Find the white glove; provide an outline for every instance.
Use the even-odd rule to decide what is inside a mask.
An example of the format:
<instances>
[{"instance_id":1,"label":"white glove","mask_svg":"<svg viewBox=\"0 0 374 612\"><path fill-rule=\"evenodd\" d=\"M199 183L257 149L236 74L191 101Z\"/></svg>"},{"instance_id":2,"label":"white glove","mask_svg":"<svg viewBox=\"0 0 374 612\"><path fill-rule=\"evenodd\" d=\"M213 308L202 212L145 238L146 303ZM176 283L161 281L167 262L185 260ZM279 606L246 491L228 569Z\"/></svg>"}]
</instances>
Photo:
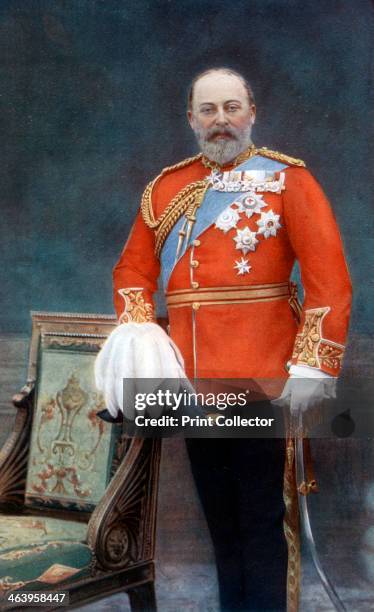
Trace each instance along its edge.
<instances>
[{"instance_id":1,"label":"white glove","mask_svg":"<svg viewBox=\"0 0 374 612\"><path fill-rule=\"evenodd\" d=\"M290 377L287 381L280 397L273 401L274 404L283 407L289 407L292 415L296 414L300 411L304 413L309 409L319 405L323 400L336 397L336 383L337 379L321 371L302 366L292 366L290 370Z\"/></svg>"},{"instance_id":2,"label":"white glove","mask_svg":"<svg viewBox=\"0 0 374 612\"><path fill-rule=\"evenodd\" d=\"M154 323L128 323L120 325L113 331L105 342L96 359L95 366L95 376L97 389L103 393L107 409L114 418L121 410L127 418L133 420L135 415L134 398L137 391L137 384L136 379L175 379L175 392L179 386L178 379L186 379L183 358L178 348L161 327ZM124 384L125 379L125 393L123 388ZM157 406L154 412L158 412Z\"/></svg>"}]
</instances>

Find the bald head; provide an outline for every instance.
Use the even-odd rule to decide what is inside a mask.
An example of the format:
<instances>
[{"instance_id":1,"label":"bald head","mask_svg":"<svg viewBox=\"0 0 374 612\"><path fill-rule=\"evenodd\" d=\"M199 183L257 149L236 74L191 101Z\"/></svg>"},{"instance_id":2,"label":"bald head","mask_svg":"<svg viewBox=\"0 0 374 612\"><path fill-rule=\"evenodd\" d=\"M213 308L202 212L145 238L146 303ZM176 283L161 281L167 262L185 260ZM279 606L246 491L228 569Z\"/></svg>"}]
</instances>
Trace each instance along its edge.
<instances>
[{"instance_id":1,"label":"bald head","mask_svg":"<svg viewBox=\"0 0 374 612\"><path fill-rule=\"evenodd\" d=\"M188 111L188 120L194 132L201 150L207 157L221 165L227 164L250 146L251 142L251 132L255 117L255 108L252 91L246 80L239 74L228 69L212 69L197 76L193 82L190 93L190 105Z\"/></svg>"},{"instance_id":2,"label":"bald head","mask_svg":"<svg viewBox=\"0 0 374 612\"><path fill-rule=\"evenodd\" d=\"M248 80L242 75L238 72L232 69L223 67L215 68L208 69L202 72L195 76L191 84L188 94L188 109L191 109L192 107L196 84L202 79L210 75L213 75L213 77L217 77L221 74L230 76L235 77L241 82L247 94L248 100L249 105L254 105L255 101L253 91L251 86Z\"/></svg>"}]
</instances>

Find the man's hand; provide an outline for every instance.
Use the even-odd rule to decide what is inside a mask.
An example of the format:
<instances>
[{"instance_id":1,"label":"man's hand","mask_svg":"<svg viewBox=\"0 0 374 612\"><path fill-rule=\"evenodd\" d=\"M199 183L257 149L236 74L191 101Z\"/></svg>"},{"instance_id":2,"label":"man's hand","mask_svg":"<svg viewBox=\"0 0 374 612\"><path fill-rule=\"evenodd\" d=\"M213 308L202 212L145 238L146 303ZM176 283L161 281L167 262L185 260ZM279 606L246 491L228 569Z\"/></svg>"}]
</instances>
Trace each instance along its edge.
<instances>
[{"instance_id":1,"label":"man's hand","mask_svg":"<svg viewBox=\"0 0 374 612\"><path fill-rule=\"evenodd\" d=\"M303 413L310 409L320 405L324 399L336 397L336 378L331 377L317 378L306 378L292 375L287 381L280 397L273 401L274 404L290 409L291 414L296 414L300 411Z\"/></svg>"}]
</instances>

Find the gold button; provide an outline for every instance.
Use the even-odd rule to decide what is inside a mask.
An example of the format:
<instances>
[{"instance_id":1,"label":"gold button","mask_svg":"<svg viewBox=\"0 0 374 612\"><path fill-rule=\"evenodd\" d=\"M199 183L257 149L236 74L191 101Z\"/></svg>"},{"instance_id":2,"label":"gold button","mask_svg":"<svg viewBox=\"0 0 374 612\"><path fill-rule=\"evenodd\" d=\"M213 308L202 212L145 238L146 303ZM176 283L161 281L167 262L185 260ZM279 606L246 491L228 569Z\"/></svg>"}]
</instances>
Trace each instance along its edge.
<instances>
[{"instance_id":1,"label":"gold button","mask_svg":"<svg viewBox=\"0 0 374 612\"><path fill-rule=\"evenodd\" d=\"M191 263L191 267L196 268L199 266L199 262L196 260L192 260Z\"/></svg>"},{"instance_id":2,"label":"gold button","mask_svg":"<svg viewBox=\"0 0 374 612\"><path fill-rule=\"evenodd\" d=\"M316 360L313 358L309 358L308 361L308 365L312 367L316 365Z\"/></svg>"},{"instance_id":3,"label":"gold button","mask_svg":"<svg viewBox=\"0 0 374 612\"><path fill-rule=\"evenodd\" d=\"M192 288L197 289L199 286L199 282L195 281L191 281L193 282L191 284Z\"/></svg>"},{"instance_id":4,"label":"gold button","mask_svg":"<svg viewBox=\"0 0 374 612\"><path fill-rule=\"evenodd\" d=\"M196 302L195 301L192 305L192 307L194 310L198 310L200 307L200 303Z\"/></svg>"},{"instance_id":5,"label":"gold button","mask_svg":"<svg viewBox=\"0 0 374 612\"><path fill-rule=\"evenodd\" d=\"M201 241L199 239L195 239L192 244L197 247L201 245Z\"/></svg>"}]
</instances>

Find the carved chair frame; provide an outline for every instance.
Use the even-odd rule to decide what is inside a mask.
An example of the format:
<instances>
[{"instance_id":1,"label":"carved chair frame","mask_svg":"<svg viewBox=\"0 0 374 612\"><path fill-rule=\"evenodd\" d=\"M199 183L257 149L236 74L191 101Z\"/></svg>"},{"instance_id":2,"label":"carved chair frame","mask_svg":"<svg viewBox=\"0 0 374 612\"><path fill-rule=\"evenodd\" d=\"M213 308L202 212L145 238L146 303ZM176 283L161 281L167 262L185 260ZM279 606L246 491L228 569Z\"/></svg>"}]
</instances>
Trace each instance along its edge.
<instances>
[{"instance_id":1,"label":"carved chair frame","mask_svg":"<svg viewBox=\"0 0 374 612\"><path fill-rule=\"evenodd\" d=\"M69 590L70 609L120 591L128 592L132 611L156 611L154 583L154 554L158 483L161 448L161 439L128 438L124 432L117 445L114 463L115 472L103 496L92 513L79 515L75 512L58 510L58 518L88 521L87 542L92 551L93 559L90 576L76 581L72 580L55 585L48 585L48 591ZM25 386L12 399L17 412L14 428L0 452L0 513L55 516L52 509L38 510L24 506L25 489L34 403L34 389L37 377L37 362L40 339L44 333L80 342L96 343L99 347L116 325L116 318L110 315L32 312L32 330L27 381Z\"/></svg>"}]
</instances>

